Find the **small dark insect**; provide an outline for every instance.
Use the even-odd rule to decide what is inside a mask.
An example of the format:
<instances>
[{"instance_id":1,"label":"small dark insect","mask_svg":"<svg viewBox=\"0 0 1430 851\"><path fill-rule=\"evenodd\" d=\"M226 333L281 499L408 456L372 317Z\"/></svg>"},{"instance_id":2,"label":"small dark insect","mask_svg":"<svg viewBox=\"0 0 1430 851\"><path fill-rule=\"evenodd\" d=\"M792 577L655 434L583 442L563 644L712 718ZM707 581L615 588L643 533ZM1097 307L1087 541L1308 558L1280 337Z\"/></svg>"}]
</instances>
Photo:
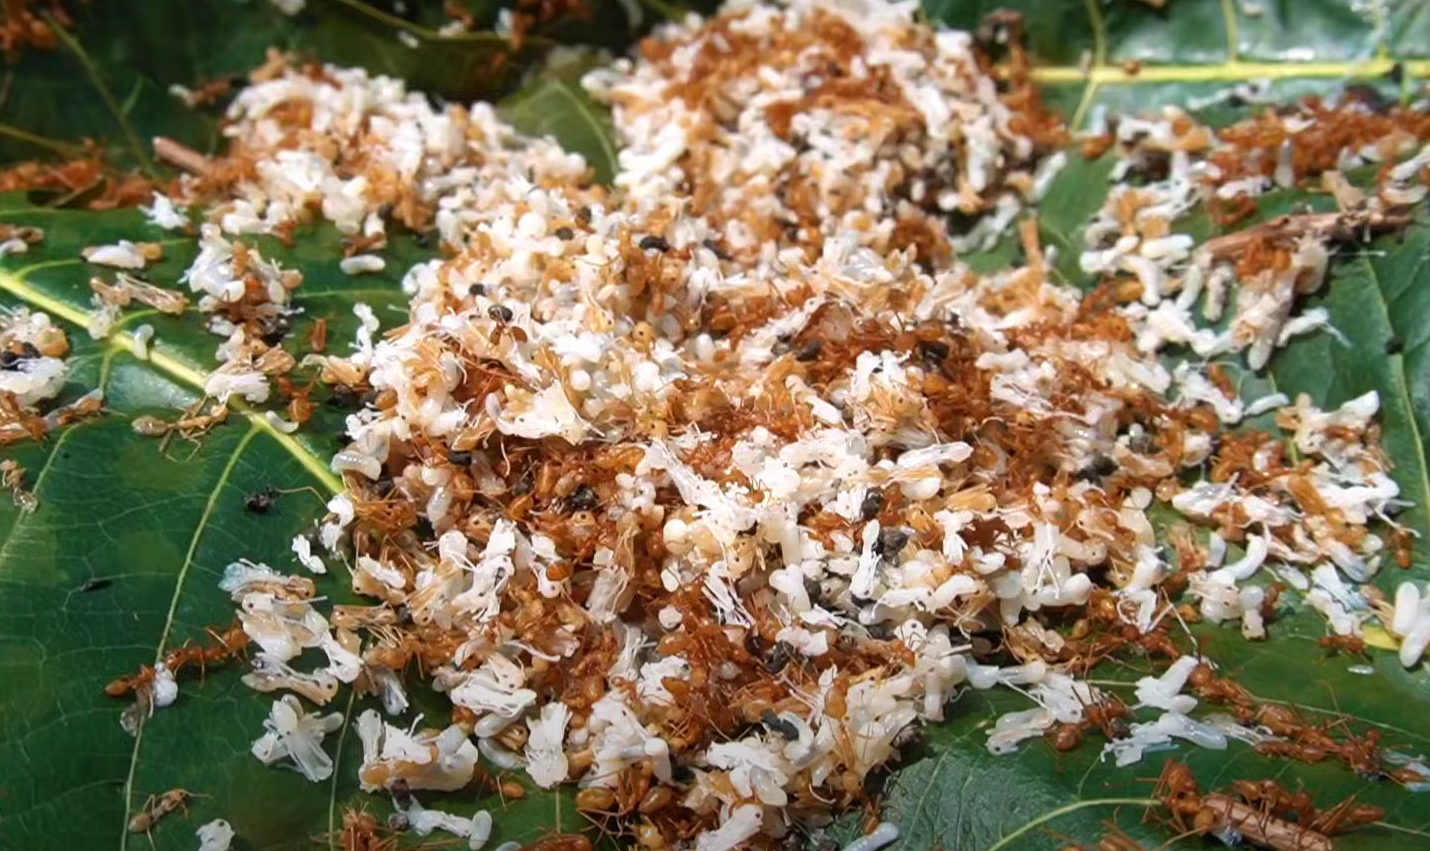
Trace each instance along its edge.
<instances>
[{"instance_id":1,"label":"small dark insect","mask_svg":"<svg viewBox=\"0 0 1430 851\"><path fill-rule=\"evenodd\" d=\"M766 670L771 673L777 673L783 670L792 660L795 654L795 648L790 644L780 640L774 646L763 663Z\"/></svg>"},{"instance_id":2,"label":"small dark insect","mask_svg":"<svg viewBox=\"0 0 1430 851\"><path fill-rule=\"evenodd\" d=\"M1103 478L1116 472L1119 466L1110 457L1098 455L1090 463L1075 474L1075 478L1082 481L1097 482Z\"/></svg>"},{"instance_id":3,"label":"small dark insect","mask_svg":"<svg viewBox=\"0 0 1430 851\"><path fill-rule=\"evenodd\" d=\"M861 503L861 519L865 521L873 520L883 509L885 502L885 498L884 493L880 490L869 490Z\"/></svg>"},{"instance_id":4,"label":"small dark insect","mask_svg":"<svg viewBox=\"0 0 1430 851\"><path fill-rule=\"evenodd\" d=\"M823 605L824 588L822 583L818 580L811 577L806 577L804 581L805 590L812 603L816 605Z\"/></svg>"},{"instance_id":5,"label":"small dark insect","mask_svg":"<svg viewBox=\"0 0 1430 851\"><path fill-rule=\"evenodd\" d=\"M101 590L110 586L114 583L112 579L98 579L92 578L85 581L78 586L76 590L83 593Z\"/></svg>"},{"instance_id":6,"label":"small dark insect","mask_svg":"<svg viewBox=\"0 0 1430 851\"><path fill-rule=\"evenodd\" d=\"M588 485L582 483L567 499L567 505L575 511L590 511L596 508L599 503L599 497L595 490Z\"/></svg>"},{"instance_id":7,"label":"small dark insect","mask_svg":"<svg viewBox=\"0 0 1430 851\"><path fill-rule=\"evenodd\" d=\"M792 722L781 717L771 709L765 708L761 713L761 722L771 730L792 741L798 739L799 735L798 727Z\"/></svg>"},{"instance_id":8,"label":"small dark insect","mask_svg":"<svg viewBox=\"0 0 1430 851\"><path fill-rule=\"evenodd\" d=\"M387 785L389 793L392 795L395 806L400 810L408 810L413 802L411 791L408 781L400 776L389 781Z\"/></svg>"},{"instance_id":9,"label":"small dark insect","mask_svg":"<svg viewBox=\"0 0 1430 851\"><path fill-rule=\"evenodd\" d=\"M468 291L469 295L474 297L481 296L486 294L486 286L481 283L476 283L469 286Z\"/></svg>"},{"instance_id":10,"label":"small dark insect","mask_svg":"<svg viewBox=\"0 0 1430 851\"><path fill-rule=\"evenodd\" d=\"M818 339L812 339L802 344L795 352L795 359L801 362L807 362L812 361L819 357L822 349L822 345Z\"/></svg>"},{"instance_id":11,"label":"small dark insect","mask_svg":"<svg viewBox=\"0 0 1430 851\"><path fill-rule=\"evenodd\" d=\"M883 558L891 560L896 558L909 541L909 534L901 528L895 527L881 529L879 538L874 547L875 552Z\"/></svg>"},{"instance_id":12,"label":"small dark insect","mask_svg":"<svg viewBox=\"0 0 1430 851\"><path fill-rule=\"evenodd\" d=\"M274 347L280 345L291 329L291 324L286 318L279 316L263 321L260 326L260 338L267 346Z\"/></svg>"},{"instance_id":13,"label":"small dark insect","mask_svg":"<svg viewBox=\"0 0 1430 851\"><path fill-rule=\"evenodd\" d=\"M885 641L892 639L895 635L891 627L881 623L876 623L866 626L866 631L871 638L876 640Z\"/></svg>"},{"instance_id":14,"label":"small dark insect","mask_svg":"<svg viewBox=\"0 0 1430 851\"><path fill-rule=\"evenodd\" d=\"M271 509L279 494L278 490L271 486L266 486L245 496L244 506L246 512L257 514L267 514Z\"/></svg>"},{"instance_id":15,"label":"small dark insect","mask_svg":"<svg viewBox=\"0 0 1430 851\"><path fill-rule=\"evenodd\" d=\"M709 238L702 242L702 247L712 252L718 260L728 262L733 259L729 253L723 249L715 239Z\"/></svg>"},{"instance_id":16,"label":"small dark insect","mask_svg":"<svg viewBox=\"0 0 1430 851\"><path fill-rule=\"evenodd\" d=\"M671 248L668 242L664 237L657 235L649 235L642 238L638 244L639 248L643 250L654 250L662 252L668 251Z\"/></svg>"},{"instance_id":17,"label":"small dark insect","mask_svg":"<svg viewBox=\"0 0 1430 851\"><path fill-rule=\"evenodd\" d=\"M351 410L356 409L361 403L361 397L352 387L342 384L338 384L333 389L330 396L324 402L330 407Z\"/></svg>"},{"instance_id":18,"label":"small dark insect","mask_svg":"<svg viewBox=\"0 0 1430 851\"><path fill-rule=\"evenodd\" d=\"M556 229L554 233L556 237L562 240L570 240L574 238L575 234L574 229L564 226Z\"/></svg>"},{"instance_id":19,"label":"small dark insect","mask_svg":"<svg viewBox=\"0 0 1430 851\"><path fill-rule=\"evenodd\" d=\"M507 306L498 304L494 304L489 307L487 312L490 318L495 321L502 323L510 322L514 316L513 311Z\"/></svg>"},{"instance_id":20,"label":"small dark insect","mask_svg":"<svg viewBox=\"0 0 1430 851\"><path fill-rule=\"evenodd\" d=\"M948 357L950 353L950 348L947 344L940 341L929 341L925 340L918 343L918 347L922 356L926 362L933 364L939 364Z\"/></svg>"},{"instance_id":21,"label":"small dark insect","mask_svg":"<svg viewBox=\"0 0 1430 851\"><path fill-rule=\"evenodd\" d=\"M457 466L470 466L473 461L473 454L469 451L461 451L448 449L447 454L447 458L450 463Z\"/></svg>"},{"instance_id":22,"label":"small dark insect","mask_svg":"<svg viewBox=\"0 0 1430 851\"><path fill-rule=\"evenodd\" d=\"M751 631L746 636L744 640L744 645L747 652L753 657L760 657L765 651L766 646L764 640L757 632Z\"/></svg>"},{"instance_id":23,"label":"small dark insect","mask_svg":"<svg viewBox=\"0 0 1430 851\"><path fill-rule=\"evenodd\" d=\"M919 742L923 736L923 727L917 723L910 723L898 731L890 742L895 749L899 750Z\"/></svg>"}]
</instances>

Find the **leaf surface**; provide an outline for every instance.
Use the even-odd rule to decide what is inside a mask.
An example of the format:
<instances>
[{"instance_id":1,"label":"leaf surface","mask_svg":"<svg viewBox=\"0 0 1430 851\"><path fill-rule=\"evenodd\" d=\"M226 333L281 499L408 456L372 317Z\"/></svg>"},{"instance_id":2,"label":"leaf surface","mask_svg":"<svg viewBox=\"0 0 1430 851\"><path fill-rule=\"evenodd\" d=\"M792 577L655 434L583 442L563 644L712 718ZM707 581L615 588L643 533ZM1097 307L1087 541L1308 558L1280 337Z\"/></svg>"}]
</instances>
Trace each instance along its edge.
<instances>
[{"instance_id":1,"label":"leaf surface","mask_svg":"<svg viewBox=\"0 0 1430 851\"><path fill-rule=\"evenodd\" d=\"M320 404L316 421L293 437L276 431L255 411L238 412L194 447L176 439L163 454L157 439L136 435L129 422L142 413L169 418L196 400L219 338L205 332L196 310L177 318L131 309L110 340L92 341L84 331L90 276L101 271L80 261L80 247L126 238L166 240L166 259L150 270L153 281L173 287L194 253L192 242L146 225L138 212L92 213L34 208L13 195L0 197L0 221L44 227L48 238L29 253L0 259L0 304L42 309L65 327L74 348L64 401L99 386L106 393L107 415L61 430L46 443L17 445L4 454L22 463L40 508L23 514L7 499L0 503L0 662L8 686L0 692L0 760L23 771L7 771L0 785L0 849L147 847L146 837L127 833L124 825L149 795L180 787L199 794L186 817L170 816L152 834L158 848L194 848L193 829L212 818L227 818L250 849L300 849L341 823L342 809L377 803L357 789L358 742L348 729L327 739L328 752L339 756L333 780L315 785L293 771L265 767L248 753L273 700L242 685L235 665L183 680L178 703L155 714L134 739L121 732L118 717L127 702L105 697L103 686L189 640L206 641L205 628L232 624L235 606L216 585L226 565L242 557L298 572L289 544L317 518L336 483L327 467L343 412ZM292 251L263 239L264 252L304 271L306 280L294 300L307 316L331 321L330 351L343 351L356 328L351 305L367 301L387 326L400 323L405 307L396 272L351 279L338 271L339 235L327 229L300 239ZM479 807L494 810L498 840L528 840L550 825L573 826L569 796L532 791L524 800L506 802L473 792L422 799L466 816ZM318 578L319 592L341 602L350 596L346 575L335 561L333 574ZM245 497L267 486L286 491L268 514L246 512ZM135 358L131 332L145 322L157 329L152 358ZM404 269L423 255L407 238L397 238L389 252L393 269ZM374 703L343 693L330 708L350 718ZM301 357L310 324L299 318L287 343ZM428 699L428 719L441 724L440 704Z\"/></svg>"}]
</instances>

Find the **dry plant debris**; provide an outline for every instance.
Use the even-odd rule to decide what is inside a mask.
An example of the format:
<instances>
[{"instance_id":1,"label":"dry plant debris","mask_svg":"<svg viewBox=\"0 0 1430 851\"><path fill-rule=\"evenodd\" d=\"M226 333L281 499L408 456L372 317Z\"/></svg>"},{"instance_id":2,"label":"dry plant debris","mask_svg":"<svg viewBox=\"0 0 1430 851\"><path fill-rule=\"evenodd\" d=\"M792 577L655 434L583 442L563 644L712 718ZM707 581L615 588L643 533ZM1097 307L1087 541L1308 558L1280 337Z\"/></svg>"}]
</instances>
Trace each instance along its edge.
<instances>
[{"instance_id":1,"label":"dry plant debris","mask_svg":"<svg viewBox=\"0 0 1430 851\"><path fill-rule=\"evenodd\" d=\"M192 162L192 174L146 209L155 224L198 230L201 253L183 278L224 343L205 389L219 410L230 400L308 399L288 374L307 365L340 400L363 400L332 463L345 485L314 532L294 540L295 559L316 575L341 561L369 606L327 606L313 580L240 559L221 582L239 608L239 629L113 688L140 696L130 726L170 700L181 666L251 652L245 683L278 697L254 755L323 781L334 769L322 743L342 717L323 713L344 683L383 702L357 719L363 789L393 796L404 826L486 842L492 817L424 810L412 793L491 782L481 762L526 773L541 788L576 783L580 808L619 826L646 849L768 847L866 799L867 783L967 688L1017 687L1035 706L999 718L986 743L997 754L1044 735L1062 750L1100 733L1105 757L1127 765L1177 739L1221 749L1232 739L1298 759L1336 758L1365 775L1390 773L1377 737L1309 723L1261 701L1200 658L1184 624L1206 618L1263 639L1283 593L1300 594L1346 647L1375 618L1401 640L1401 661L1416 664L1430 641L1430 594L1406 583L1390 602L1364 586L1389 552L1402 558L1416 534L1393 521L1403 502L1379 442L1374 393L1322 411L1305 398L1240 398L1236 379L1298 334L1336 333L1324 312L1298 310L1298 298L1321 288L1337 245L1404 226L1427 190L1424 111L1386 114L1355 98L1299 104L1216 132L1177 110L1108 122L1083 143L1116 156L1115 186L1088 229L1079 264L1103 285L1087 297L1053 277L1055 255L1026 214L1064 163L1065 133L1027 81L1014 18L1000 17L977 35L927 29L905 4L732 2L714 19L661 27L634 55L586 77L588 90L611 105L623 146L614 187L592 186L586 162L547 139L522 138L486 104L436 107L395 80L272 56L227 108L228 155ZM289 241L313 221L331 222L350 242L334 268L350 274L381 269L390 232L433 232L444 255L405 272L408 316L387 330L367 305L348 355L323 340L300 362L280 346L302 276L262 256L244 237L267 233ZM1240 835L1267 848L1310 848L1366 811L1287 822L1281 789L1206 796L1178 775L1165 782L1168 813L1181 830ZM1199 245L1176 225L1204 205L1235 222L1274 186L1338 187L1341 213L1287 216ZM1157 665L1127 704L1081 678L1103 660L1135 653ZM401 721L413 681L428 681L454 705L449 727L416 729ZM1020 219L1021 264L977 274L958 255L996 239ZM123 299L147 297L124 277L96 288L97 334ZM351 847L390 847L374 816L352 813L342 836ZM1372 188L1354 191L1340 173L1363 161L1384 164ZM998 83L985 47L1011 50L1014 75ZM1171 508L1185 520L1158 543L1152 512ZM898 836L883 824L857 846L870 851ZM297 666L307 648L326 654L325 667ZM1272 412L1276 432L1243 427Z\"/></svg>"}]
</instances>

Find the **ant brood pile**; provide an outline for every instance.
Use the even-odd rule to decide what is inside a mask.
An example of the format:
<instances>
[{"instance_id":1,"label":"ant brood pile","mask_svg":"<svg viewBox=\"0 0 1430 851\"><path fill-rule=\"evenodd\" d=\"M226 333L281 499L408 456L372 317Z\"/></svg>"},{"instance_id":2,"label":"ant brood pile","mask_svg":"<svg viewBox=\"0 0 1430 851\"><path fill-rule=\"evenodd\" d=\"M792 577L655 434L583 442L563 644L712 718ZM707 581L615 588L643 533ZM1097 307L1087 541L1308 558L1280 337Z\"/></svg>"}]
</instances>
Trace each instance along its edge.
<instances>
[{"instance_id":1,"label":"ant brood pile","mask_svg":"<svg viewBox=\"0 0 1430 851\"><path fill-rule=\"evenodd\" d=\"M736 2L714 21L662 28L634 58L587 77L592 94L611 103L624 146L614 190L590 186L585 162L549 141L521 138L486 106L435 108L394 81L347 70L269 63L230 108L231 156L199 165L187 200L213 202L188 282L226 340L208 392L262 402L293 358L262 338L301 280L224 234L276 233L322 217L349 237L348 273L380 268L389 227L436 232L445 255L406 272L410 314L384 334L367 306L351 356L310 355L324 382L371 402L347 419L348 445L332 459L345 484L315 538L294 543L303 564L318 573L341 560L370 604L319 611L314 583L241 561L224 578L255 649L248 684L283 693L254 752L321 780L334 769L320 742L341 717L309 713L295 696L326 706L344 682L379 698L391 717L407 711L406 683L420 674L453 702L452 726L412 732L370 710L357 719L365 790L460 789L473 780L481 756L544 787L577 783L583 808L620 816L644 847L720 851L829 821L924 723L941 721L961 687L1020 686L1040 705L1000 719L987 744L1001 752L1032 736L1102 727L1119 764L1176 737L1215 747L1278 740L1255 724L1255 709L1210 722L1191 718L1199 698L1230 700L1172 625L1202 616L1263 638L1280 592L1246 580L1273 574L1350 635L1380 606L1410 665L1430 640L1430 616L1413 586L1391 606L1357 591L1388 547L1409 541L1387 518L1402 502L1376 438L1374 393L1329 411L1280 396L1240 398L1236 355L1258 366L1294 335L1329 330L1324 314L1292 314L1296 297L1321 287L1335 241L1397 226L1424 192L1423 127L1412 125L1376 154L1394 166L1336 213L1286 217L1198 246L1174 224L1196 206L1334 174L1251 155L1182 114L1125 121L1097 141L1138 184L1116 186L1089 229L1081 267L1104 283L1089 296L1059 282L1033 221L1021 226L1022 265L978 275L956 253L1001 235L1060 167L1060 131L1021 77L997 84L972 38L915 25L910 4L794 2L782 7ZM1143 723L1074 676L1127 647L1168 665L1138 684L1136 708L1159 713ZM1191 522L1160 547L1149 512L1171 506ZM426 814L432 824L485 839L480 821ZM1233 318L1225 328L1197 323L1194 308L1217 320L1235 282ZM1230 427L1271 411L1284 435ZM152 218L182 227L182 212L159 197ZM307 647L327 654L325 668L293 667ZM1338 121L1371 113L1348 101ZM1195 352L1169 368L1161 353Z\"/></svg>"}]
</instances>

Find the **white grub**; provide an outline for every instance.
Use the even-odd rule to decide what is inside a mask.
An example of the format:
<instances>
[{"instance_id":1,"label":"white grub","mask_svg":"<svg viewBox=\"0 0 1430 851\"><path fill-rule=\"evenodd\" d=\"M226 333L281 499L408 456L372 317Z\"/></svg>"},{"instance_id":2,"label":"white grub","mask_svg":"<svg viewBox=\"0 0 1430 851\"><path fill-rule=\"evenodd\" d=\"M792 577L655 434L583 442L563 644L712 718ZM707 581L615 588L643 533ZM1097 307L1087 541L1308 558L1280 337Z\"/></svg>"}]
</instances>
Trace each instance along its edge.
<instances>
[{"instance_id":1,"label":"white grub","mask_svg":"<svg viewBox=\"0 0 1430 851\"><path fill-rule=\"evenodd\" d=\"M371 274L383 271L386 267L386 261L381 256L370 254L359 254L340 260L340 269L344 274L351 275Z\"/></svg>"},{"instance_id":2,"label":"white grub","mask_svg":"<svg viewBox=\"0 0 1430 851\"><path fill-rule=\"evenodd\" d=\"M215 819L202 825L197 829L196 834L200 843L198 851L229 851L235 836L235 832L231 825L225 819Z\"/></svg>"},{"instance_id":3,"label":"white grub","mask_svg":"<svg viewBox=\"0 0 1430 851\"><path fill-rule=\"evenodd\" d=\"M152 325L144 324L135 329L133 333L133 347L135 356L141 360L149 360L149 347L154 335L154 329Z\"/></svg>"},{"instance_id":4,"label":"white grub","mask_svg":"<svg viewBox=\"0 0 1430 851\"><path fill-rule=\"evenodd\" d=\"M143 270L152 259L157 259L157 246L153 244L137 244L127 240L121 240L118 244L85 247L81 252L84 259L92 264L127 270Z\"/></svg>"},{"instance_id":5,"label":"white grub","mask_svg":"<svg viewBox=\"0 0 1430 851\"><path fill-rule=\"evenodd\" d=\"M843 851L876 851L896 841L900 835L900 831L897 825L891 822L880 822L872 831L850 842L843 847Z\"/></svg>"},{"instance_id":6,"label":"white grub","mask_svg":"<svg viewBox=\"0 0 1430 851\"><path fill-rule=\"evenodd\" d=\"M309 781L320 782L331 776L333 769L332 758L322 749L322 740L329 733L338 729L342 723L342 713L332 713L322 716L304 711L297 698L285 695L274 702L269 718L264 723L266 732L251 747L252 754L266 765L285 760Z\"/></svg>"}]
</instances>

